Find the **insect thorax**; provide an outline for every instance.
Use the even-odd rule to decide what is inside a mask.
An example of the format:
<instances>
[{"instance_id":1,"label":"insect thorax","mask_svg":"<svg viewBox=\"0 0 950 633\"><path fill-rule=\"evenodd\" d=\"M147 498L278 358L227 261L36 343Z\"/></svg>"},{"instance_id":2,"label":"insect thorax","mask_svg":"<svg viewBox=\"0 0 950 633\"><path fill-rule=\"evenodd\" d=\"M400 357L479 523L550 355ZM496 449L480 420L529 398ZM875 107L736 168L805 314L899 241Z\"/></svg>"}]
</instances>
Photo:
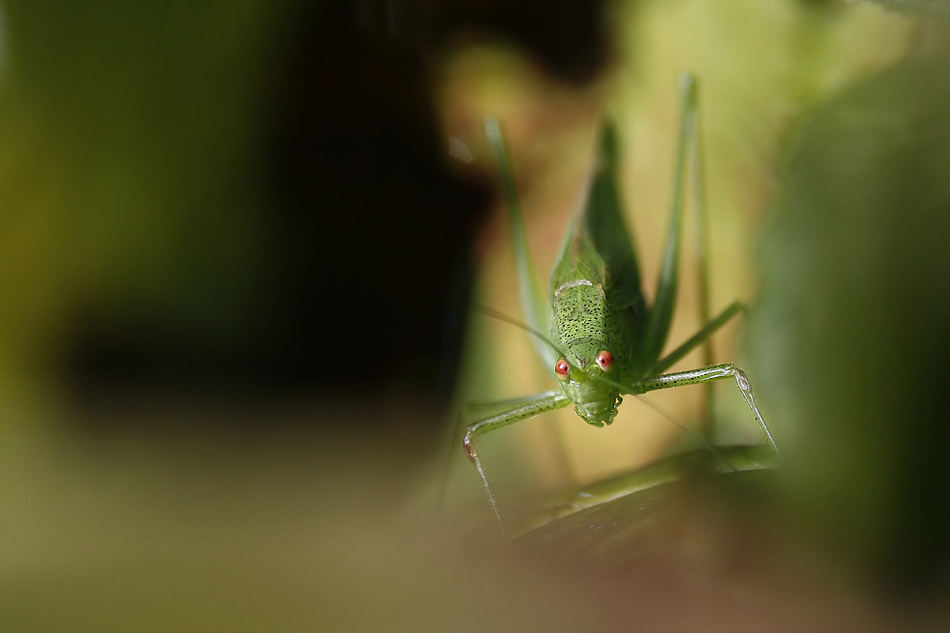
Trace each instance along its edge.
<instances>
[{"instance_id":1,"label":"insect thorax","mask_svg":"<svg viewBox=\"0 0 950 633\"><path fill-rule=\"evenodd\" d=\"M598 349L592 349L601 345L609 347L616 337L611 335L608 319L607 303L602 286L585 280L576 280L564 284L554 292L553 307L552 338L559 348L573 356L569 361L583 368Z\"/></svg>"}]
</instances>

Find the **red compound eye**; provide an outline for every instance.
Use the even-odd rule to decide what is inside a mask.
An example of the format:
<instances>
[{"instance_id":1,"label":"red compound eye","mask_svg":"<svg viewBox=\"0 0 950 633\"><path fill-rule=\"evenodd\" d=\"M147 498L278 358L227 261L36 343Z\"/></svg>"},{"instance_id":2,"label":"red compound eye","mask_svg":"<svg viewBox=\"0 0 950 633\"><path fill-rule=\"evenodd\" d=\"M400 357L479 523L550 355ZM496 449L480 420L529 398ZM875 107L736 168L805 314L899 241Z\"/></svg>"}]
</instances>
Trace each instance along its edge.
<instances>
[{"instance_id":1,"label":"red compound eye","mask_svg":"<svg viewBox=\"0 0 950 633\"><path fill-rule=\"evenodd\" d=\"M568 362L564 359L559 359L555 365L555 373L563 379L567 378L569 374L570 366Z\"/></svg>"},{"instance_id":2,"label":"red compound eye","mask_svg":"<svg viewBox=\"0 0 950 633\"><path fill-rule=\"evenodd\" d=\"M595 361L602 371L607 372L611 369L614 360L612 355L609 351L603 350L596 355Z\"/></svg>"}]
</instances>

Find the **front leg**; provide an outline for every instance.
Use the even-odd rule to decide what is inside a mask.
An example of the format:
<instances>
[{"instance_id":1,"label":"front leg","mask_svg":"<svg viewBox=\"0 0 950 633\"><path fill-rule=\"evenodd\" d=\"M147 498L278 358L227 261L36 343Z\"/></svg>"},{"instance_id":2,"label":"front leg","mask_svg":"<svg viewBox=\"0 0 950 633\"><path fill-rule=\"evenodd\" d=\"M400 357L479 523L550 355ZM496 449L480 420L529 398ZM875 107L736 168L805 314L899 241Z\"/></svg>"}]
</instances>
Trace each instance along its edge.
<instances>
[{"instance_id":1,"label":"front leg","mask_svg":"<svg viewBox=\"0 0 950 633\"><path fill-rule=\"evenodd\" d=\"M473 441L475 438L488 432L540 414L549 411L567 406L572 400L559 391L549 391L529 398L516 401L511 407L489 416L466 425L462 443L468 458L473 463L488 497L489 503L496 518L500 530L504 533L504 523L498 508L495 496L485 474L483 466Z\"/></svg>"},{"instance_id":2,"label":"front leg","mask_svg":"<svg viewBox=\"0 0 950 633\"><path fill-rule=\"evenodd\" d=\"M630 394L639 394L666 388L695 384L707 383L711 381L729 378L734 378L741 393L767 438L774 452L780 453L769 429L757 407L752 393L750 381L745 373L731 363L723 363L696 369L659 375L641 380L630 387Z\"/></svg>"}]
</instances>

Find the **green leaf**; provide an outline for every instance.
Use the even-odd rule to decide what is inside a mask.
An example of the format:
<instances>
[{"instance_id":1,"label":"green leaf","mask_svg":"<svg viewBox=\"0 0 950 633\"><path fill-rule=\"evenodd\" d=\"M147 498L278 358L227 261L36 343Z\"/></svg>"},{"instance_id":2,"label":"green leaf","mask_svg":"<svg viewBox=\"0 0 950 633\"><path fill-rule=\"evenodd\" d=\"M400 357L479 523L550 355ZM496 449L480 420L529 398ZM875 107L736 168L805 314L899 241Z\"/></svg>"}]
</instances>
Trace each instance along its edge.
<instances>
[{"instance_id":1,"label":"green leaf","mask_svg":"<svg viewBox=\"0 0 950 633\"><path fill-rule=\"evenodd\" d=\"M770 480L776 457L767 446L716 447L716 455L706 448L672 456L635 471L606 479L554 500L550 508L534 521L536 525L518 537L521 543L551 545L565 549L613 556L622 551L634 554L636 549L627 546L643 540L663 521L658 519L670 505L690 496L699 487L713 487L727 496L749 485L760 485Z\"/></svg>"}]
</instances>

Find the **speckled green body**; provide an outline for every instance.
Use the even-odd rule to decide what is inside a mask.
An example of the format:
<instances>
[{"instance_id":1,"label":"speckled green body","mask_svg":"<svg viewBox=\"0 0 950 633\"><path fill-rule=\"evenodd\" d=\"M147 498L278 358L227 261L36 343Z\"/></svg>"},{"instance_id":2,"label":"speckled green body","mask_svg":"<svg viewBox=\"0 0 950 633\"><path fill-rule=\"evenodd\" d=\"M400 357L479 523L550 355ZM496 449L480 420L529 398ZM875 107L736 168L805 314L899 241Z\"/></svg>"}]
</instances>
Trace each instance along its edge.
<instances>
[{"instance_id":1,"label":"speckled green body","mask_svg":"<svg viewBox=\"0 0 950 633\"><path fill-rule=\"evenodd\" d=\"M561 391L574 402L576 413L591 425L600 426L612 423L621 402L620 391L609 384L592 379L592 375L604 375L594 359L598 352L605 349L613 355L614 367L611 372L618 382L625 382L634 358L633 344L637 337L637 318L631 305L619 307L607 301L612 289L611 271L596 250L582 218L578 218L569 234L559 261L551 277L550 298L552 307L551 340L568 356L567 360L574 366L567 379L561 382Z\"/></svg>"}]
</instances>

